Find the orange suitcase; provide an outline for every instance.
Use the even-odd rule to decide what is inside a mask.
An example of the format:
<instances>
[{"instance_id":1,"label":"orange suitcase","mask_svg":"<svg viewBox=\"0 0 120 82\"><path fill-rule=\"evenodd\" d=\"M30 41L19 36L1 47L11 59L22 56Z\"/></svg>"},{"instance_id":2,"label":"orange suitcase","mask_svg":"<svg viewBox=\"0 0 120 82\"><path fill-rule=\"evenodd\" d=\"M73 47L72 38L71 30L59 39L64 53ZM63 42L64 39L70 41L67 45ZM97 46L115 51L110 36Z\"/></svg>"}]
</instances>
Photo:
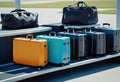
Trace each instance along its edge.
<instances>
[{"instance_id":1,"label":"orange suitcase","mask_svg":"<svg viewBox=\"0 0 120 82\"><path fill-rule=\"evenodd\" d=\"M13 41L13 62L17 64L20 64L32 66L38 66L42 67L46 65L48 62L48 50L47 41L45 40L39 40L28 38L15 38Z\"/></svg>"}]
</instances>

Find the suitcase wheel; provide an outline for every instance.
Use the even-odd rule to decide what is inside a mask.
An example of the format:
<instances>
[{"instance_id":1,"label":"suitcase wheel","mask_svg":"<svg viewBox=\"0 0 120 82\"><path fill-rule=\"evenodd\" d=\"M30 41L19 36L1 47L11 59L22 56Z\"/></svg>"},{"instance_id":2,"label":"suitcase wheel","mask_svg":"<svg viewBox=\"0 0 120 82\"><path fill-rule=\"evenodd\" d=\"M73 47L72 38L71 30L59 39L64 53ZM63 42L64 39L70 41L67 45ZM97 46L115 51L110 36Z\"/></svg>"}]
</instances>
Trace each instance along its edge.
<instances>
[{"instance_id":1,"label":"suitcase wheel","mask_svg":"<svg viewBox=\"0 0 120 82\"><path fill-rule=\"evenodd\" d=\"M62 67L66 65L64 63L60 63L59 66Z\"/></svg>"},{"instance_id":2,"label":"suitcase wheel","mask_svg":"<svg viewBox=\"0 0 120 82\"><path fill-rule=\"evenodd\" d=\"M79 60L81 60L80 56L78 59Z\"/></svg>"},{"instance_id":3,"label":"suitcase wheel","mask_svg":"<svg viewBox=\"0 0 120 82\"><path fill-rule=\"evenodd\" d=\"M36 68L39 70L41 70L41 67Z\"/></svg>"}]
</instances>

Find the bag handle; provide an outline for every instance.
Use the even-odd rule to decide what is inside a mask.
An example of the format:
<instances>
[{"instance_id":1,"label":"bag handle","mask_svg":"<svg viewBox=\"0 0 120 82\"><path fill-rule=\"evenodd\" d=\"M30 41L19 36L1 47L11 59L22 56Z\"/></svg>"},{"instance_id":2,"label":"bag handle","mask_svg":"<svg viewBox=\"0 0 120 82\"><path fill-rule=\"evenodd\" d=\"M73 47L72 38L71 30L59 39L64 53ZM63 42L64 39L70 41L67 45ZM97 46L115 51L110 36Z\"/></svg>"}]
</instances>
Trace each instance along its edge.
<instances>
[{"instance_id":1,"label":"bag handle","mask_svg":"<svg viewBox=\"0 0 120 82\"><path fill-rule=\"evenodd\" d=\"M23 9L16 9L14 10L10 12L21 12L26 10Z\"/></svg>"},{"instance_id":2,"label":"bag handle","mask_svg":"<svg viewBox=\"0 0 120 82\"><path fill-rule=\"evenodd\" d=\"M27 33L26 38L31 40L32 38L33 40L33 34L28 34Z\"/></svg>"},{"instance_id":3,"label":"bag handle","mask_svg":"<svg viewBox=\"0 0 120 82\"><path fill-rule=\"evenodd\" d=\"M56 36L56 32L53 31L49 33L49 36L52 36L52 33L55 37Z\"/></svg>"},{"instance_id":4,"label":"bag handle","mask_svg":"<svg viewBox=\"0 0 120 82\"><path fill-rule=\"evenodd\" d=\"M79 7L81 3L81 6L85 5L86 7L87 5L84 1L81 1L77 2L77 4L78 8Z\"/></svg>"},{"instance_id":5,"label":"bag handle","mask_svg":"<svg viewBox=\"0 0 120 82\"><path fill-rule=\"evenodd\" d=\"M103 28L106 24L109 28L110 27L110 23L103 23Z\"/></svg>"}]
</instances>

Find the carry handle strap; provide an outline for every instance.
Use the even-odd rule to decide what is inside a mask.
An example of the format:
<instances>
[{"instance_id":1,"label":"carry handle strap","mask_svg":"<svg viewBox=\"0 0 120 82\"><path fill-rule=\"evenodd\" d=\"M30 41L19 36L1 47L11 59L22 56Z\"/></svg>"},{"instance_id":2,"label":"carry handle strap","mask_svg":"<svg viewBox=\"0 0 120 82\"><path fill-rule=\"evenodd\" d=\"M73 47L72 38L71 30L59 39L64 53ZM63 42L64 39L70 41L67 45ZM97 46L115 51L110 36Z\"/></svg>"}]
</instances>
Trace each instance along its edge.
<instances>
[{"instance_id":1,"label":"carry handle strap","mask_svg":"<svg viewBox=\"0 0 120 82\"><path fill-rule=\"evenodd\" d=\"M81 3L81 6L85 5L86 7L87 5L84 1L81 1L77 2L77 4L78 8L79 7Z\"/></svg>"},{"instance_id":2,"label":"carry handle strap","mask_svg":"<svg viewBox=\"0 0 120 82\"><path fill-rule=\"evenodd\" d=\"M110 27L110 23L103 23L103 28L106 24L109 28Z\"/></svg>"},{"instance_id":3,"label":"carry handle strap","mask_svg":"<svg viewBox=\"0 0 120 82\"><path fill-rule=\"evenodd\" d=\"M32 38L33 40L33 34L28 34L27 33L26 38L31 40Z\"/></svg>"},{"instance_id":4,"label":"carry handle strap","mask_svg":"<svg viewBox=\"0 0 120 82\"><path fill-rule=\"evenodd\" d=\"M10 12L21 12L26 10L23 9L16 9L14 10Z\"/></svg>"},{"instance_id":5,"label":"carry handle strap","mask_svg":"<svg viewBox=\"0 0 120 82\"><path fill-rule=\"evenodd\" d=\"M30 16L30 13L23 9L16 9L10 12L13 13L17 12L20 17L22 13L27 13L27 16Z\"/></svg>"}]
</instances>

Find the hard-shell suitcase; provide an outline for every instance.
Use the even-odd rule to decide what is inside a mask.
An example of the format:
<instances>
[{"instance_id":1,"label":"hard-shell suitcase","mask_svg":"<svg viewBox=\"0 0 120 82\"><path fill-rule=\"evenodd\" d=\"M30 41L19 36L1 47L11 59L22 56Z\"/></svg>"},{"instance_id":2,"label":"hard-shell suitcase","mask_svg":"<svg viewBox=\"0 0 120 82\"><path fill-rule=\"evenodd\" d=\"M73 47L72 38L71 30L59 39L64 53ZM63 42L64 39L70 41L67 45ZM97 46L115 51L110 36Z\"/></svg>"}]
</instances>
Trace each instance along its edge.
<instances>
[{"instance_id":1,"label":"hard-shell suitcase","mask_svg":"<svg viewBox=\"0 0 120 82\"><path fill-rule=\"evenodd\" d=\"M85 44L86 40L86 34L80 34L72 33L64 32L60 32L56 35L61 36L65 36L70 37L71 43L71 58L74 58L79 59L87 56L87 54L85 50L86 50L86 42Z\"/></svg>"},{"instance_id":2,"label":"hard-shell suitcase","mask_svg":"<svg viewBox=\"0 0 120 82\"><path fill-rule=\"evenodd\" d=\"M87 53L91 55L88 56L98 57L99 56L103 56L106 52L106 37L104 33L100 32L78 32L81 33L87 34Z\"/></svg>"},{"instance_id":3,"label":"hard-shell suitcase","mask_svg":"<svg viewBox=\"0 0 120 82\"><path fill-rule=\"evenodd\" d=\"M53 23L55 24L51 24L41 25L47 27L52 27L52 31L56 32L60 32L65 30L64 27L64 25L60 23Z\"/></svg>"},{"instance_id":4,"label":"hard-shell suitcase","mask_svg":"<svg viewBox=\"0 0 120 82\"><path fill-rule=\"evenodd\" d=\"M63 64L68 64L70 60L70 38L68 37L64 37L50 36L43 35L39 35L35 38L40 39L46 39L48 42L48 62L56 64L65 65Z\"/></svg>"},{"instance_id":5,"label":"hard-shell suitcase","mask_svg":"<svg viewBox=\"0 0 120 82\"><path fill-rule=\"evenodd\" d=\"M98 27L94 28L95 31L104 32L106 35L106 52L109 53L119 52L120 50L120 29L107 27L102 26L104 27ZM103 25L111 25L107 23L106 23Z\"/></svg>"},{"instance_id":6,"label":"hard-shell suitcase","mask_svg":"<svg viewBox=\"0 0 120 82\"><path fill-rule=\"evenodd\" d=\"M45 40L40 40L23 38L14 38L13 43L13 62L15 62L17 64L30 65L28 66L42 67L46 65L47 65L48 61L48 48L47 41Z\"/></svg>"}]
</instances>

